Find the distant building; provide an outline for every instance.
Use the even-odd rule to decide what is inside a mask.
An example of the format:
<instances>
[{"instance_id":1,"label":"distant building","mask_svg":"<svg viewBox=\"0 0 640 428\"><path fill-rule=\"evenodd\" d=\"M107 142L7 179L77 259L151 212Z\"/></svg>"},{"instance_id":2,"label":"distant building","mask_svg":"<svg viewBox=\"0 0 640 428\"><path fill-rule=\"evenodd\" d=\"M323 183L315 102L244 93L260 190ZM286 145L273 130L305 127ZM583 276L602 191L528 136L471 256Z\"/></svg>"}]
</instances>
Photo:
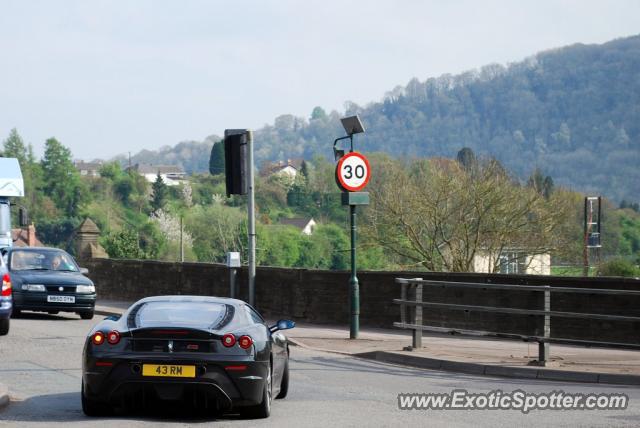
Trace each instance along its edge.
<instances>
[{"instance_id":1,"label":"distant building","mask_svg":"<svg viewBox=\"0 0 640 428\"><path fill-rule=\"evenodd\" d=\"M299 229L301 233L308 236L312 235L314 230L317 223L315 222L313 218L308 219L306 218L290 218L288 219L281 219L280 224L284 225L293 226Z\"/></svg>"},{"instance_id":2,"label":"distant building","mask_svg":"<svg viewBox=\"0 0 640 428\"><path fill-rule=\"evenodd\" d=\"M265 177L275 175L279 175L285 177L295 178L300 170L304 161L303 159L287 159L286 161L270 162L266 162L263 166L260 174Z\"/></svg>"},{"instance_id":3,"label":"distant building","mask_svg":"<svg viewBox=\"0 0 640 428\"><path fill-rule=\"evenodd\" d=\"M161 176L165 184L169 186L173 186L181 184L182 182L186 180L186 174L182 168L183 167L172 165L158 165L138 164L138 163L129 168L133 171L144 177L148 182L152 183L156 181L158 173Z\"/></svg>"},{"instance_id":4,"label":"distant building","mask_svg":"<svg viewBox=\"0 0 640 428\"><path fill-rule=\"evenodd\" d=\"M74 164L75 168L77 169L81 176L96 177L100 177L99 169L103 166L102 162L93 162L75 161Z\"/></svg>"},{"instance_id":5,"label":"distant building","mask_svg":"<svg viewBox=\"0 0 640 428\"><path fill-rule=\"evenodd\" d=\"M485 273L522 274L547 275L551 275L551 261L550 254L546 253L542 254L531 254L525 249L505 249L498 254L487 251L480 251L474 256L473 263L474 272Z\"/></svg>"},{"instance_id":6,"label":"distant building","mask_svg":"<svg viewBox=\"0 0 640 428\"><path fill-rule=\"evenodd\" d=\"M36 227L32 224L25 228L20 228L12 229L13 246L18 247L41 247L45 245L37 238L36 233Z\"/></svg>"}]
</instances>

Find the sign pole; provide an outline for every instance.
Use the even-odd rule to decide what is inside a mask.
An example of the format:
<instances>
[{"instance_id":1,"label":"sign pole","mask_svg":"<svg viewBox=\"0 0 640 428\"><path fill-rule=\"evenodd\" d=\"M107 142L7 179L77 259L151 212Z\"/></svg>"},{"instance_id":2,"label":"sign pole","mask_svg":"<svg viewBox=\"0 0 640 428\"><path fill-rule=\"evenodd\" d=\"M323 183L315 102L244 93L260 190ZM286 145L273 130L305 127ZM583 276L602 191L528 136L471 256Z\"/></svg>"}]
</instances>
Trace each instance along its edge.
<instances>
[{"instance_id":1,"label":"sign pole","mask_svg":"<svg viewBox=\"0 0 640 428\"><path fill-rule=\"evenodd\" d=\"M351 304L350 310L351 314L350 333L350 339L357 339L359 332L359 316L360 312L359 293L359 284L356 271L356 205L350 204L351 238L351 275L349 283L350 285L350 296Z\"/></svg>"},{"instance_id":2,"label":"sign pole","mask_svg":"<svg viewBox=\"0 0 640 428\"><path fill-rule=\"evenodd\" d=\"M336 139L333 146L334 156L337 162L335 176L337 185L342 191L342 205L349 205L350 217L351 246L350 250L351 260L351 274L349 282L350 318L350 339L357 339L359 332L360 298L359 289L359 282L357 276L356 251L356 209L357 205L369 205L369 194L361 191L366 187L370 178L370 168L369 163L365 156L353 150L353 134L366 132L358 116L345 117L340 120L348 136ZM350 152L345 156L345 151L337 148L337 143L348 138L350 145Z\"/></svg>"}]
</instances>

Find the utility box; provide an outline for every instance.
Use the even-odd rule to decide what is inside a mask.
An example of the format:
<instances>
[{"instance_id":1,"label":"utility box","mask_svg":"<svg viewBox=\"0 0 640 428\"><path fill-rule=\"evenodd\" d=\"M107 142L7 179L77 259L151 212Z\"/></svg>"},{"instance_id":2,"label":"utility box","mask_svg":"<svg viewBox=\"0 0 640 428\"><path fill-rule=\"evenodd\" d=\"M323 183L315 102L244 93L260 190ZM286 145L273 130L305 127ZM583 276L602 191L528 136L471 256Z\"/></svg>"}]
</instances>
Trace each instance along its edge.
<instances>
[{"instance_id":1,"label":"utility box","mask_svg":"<svg viewBox=\"0 0 640 428\"><path fill-rule=\"evenodd\" d=\"M227 267L232 268L237 268L241 267L241 262L240 253L238 252L228 252L227 254L226 263Z\"/></svg>"},{"instance_id":2,"label":"utility box","mask_svg":"<svg viewBox=\"0 0 640 428\"><path fill-rule=\"evenodd\" d=\"M368 192L344 192L341 194L342 200L342 205L369 205L370 200Z\"/></svg>"}]
</instances>

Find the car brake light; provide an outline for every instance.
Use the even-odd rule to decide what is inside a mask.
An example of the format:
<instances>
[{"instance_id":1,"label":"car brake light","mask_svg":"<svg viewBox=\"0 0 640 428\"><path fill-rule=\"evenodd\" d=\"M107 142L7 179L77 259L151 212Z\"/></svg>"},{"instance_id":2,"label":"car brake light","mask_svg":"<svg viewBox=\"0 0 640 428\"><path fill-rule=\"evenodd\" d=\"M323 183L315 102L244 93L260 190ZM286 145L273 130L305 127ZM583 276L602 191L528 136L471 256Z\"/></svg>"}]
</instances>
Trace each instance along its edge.
<instances>
[{"instance_id":1,"label":"car brake light","mask_svg":"<svg viewBox=\"0 0 640 428\"><path fill-rule=\"evenodd\" d=\"M253 342L252 338L250 336L244 335L239 338L238 342L241 348L246 349L247 349L252 346Z\"/></svg>"},{"instance_id":2,"label":"car brake light","mask_svg":"<svg viewBox=\"0 0 640 428\"><path fill-rule=\"evenodd\" d=\"M222 338L222 344L226 347L231 347L235 345L236 341L236 339L234 335L229 333L227 334L225 334Z\"/></svg>"},{"instance_id":3,"label":"car brake light","mask_svg":"<svg viewBox=\"0 0 640 428\"><path fill-rule=\"evenodd\" d=\"M247 369L247 366L245 365L231 365L225 367L225 370L230 371L243 371Z\"/></svg>"},{"instance_id":4,"label":"car brake light","mask_svg":"<svg viewBox=\"0 0 640 428\"><path fill-rule=\"evenodd\" d=\"M112 345L113 345L117 344L120 340L120 334L118 331L114 330L110 332L109 332L107 336L107 342Z\"/></svg>"},{"instance_id":5,"label":"car brake light","mask_svg":"<svg viewBox=\"0 0 640 428\"><path fill-rule=\"evenodd\" d=\"M0 294L1 296L6 297L11 296L12 287L10 278L9 274L4 273L2 280L2 286Z\"/></svg>"},{"instance_id":6,"label":"car brake light","mask_svg":"<svg viewBox=\"0 0 640 428\"><path fill-rule=\"evenodd\" d=\"M103 344L105 340L105 336L103 332L99 331L98 331L92 336L92 340L93 344L98 345L99 345Z\"/></svg>"}]
</instances>

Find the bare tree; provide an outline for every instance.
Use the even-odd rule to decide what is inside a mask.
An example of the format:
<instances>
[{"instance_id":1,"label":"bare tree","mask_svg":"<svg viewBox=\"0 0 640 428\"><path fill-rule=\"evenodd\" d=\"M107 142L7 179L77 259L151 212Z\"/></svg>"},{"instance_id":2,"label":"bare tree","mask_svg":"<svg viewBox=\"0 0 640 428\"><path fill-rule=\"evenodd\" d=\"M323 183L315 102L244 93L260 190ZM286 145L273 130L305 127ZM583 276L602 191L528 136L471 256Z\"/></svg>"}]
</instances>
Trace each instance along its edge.
<instances>
[{"instance_id":1,"label":"bare tree","mask_svg":"<svg viewBox=\"0 0 640 428\"><path fill-rule=\"evenodd\" d=\"M387 249L430 270L473 271L475 255L489 255L491 271L499 268L501 261L498 256L510 249L523 249L530 256L549 253L565 246L563 228L569 218L570 206L560 197L551 195L547 198L530 188L522 186L510 176L496 160L481 161L473 171L466 170L457 162L447 159L418 160L405 164L387 158L376 161L376 176L370 187L372 205L367 212L369 227L364 230L371 238Z\"/></svg>"}]
</instances>

